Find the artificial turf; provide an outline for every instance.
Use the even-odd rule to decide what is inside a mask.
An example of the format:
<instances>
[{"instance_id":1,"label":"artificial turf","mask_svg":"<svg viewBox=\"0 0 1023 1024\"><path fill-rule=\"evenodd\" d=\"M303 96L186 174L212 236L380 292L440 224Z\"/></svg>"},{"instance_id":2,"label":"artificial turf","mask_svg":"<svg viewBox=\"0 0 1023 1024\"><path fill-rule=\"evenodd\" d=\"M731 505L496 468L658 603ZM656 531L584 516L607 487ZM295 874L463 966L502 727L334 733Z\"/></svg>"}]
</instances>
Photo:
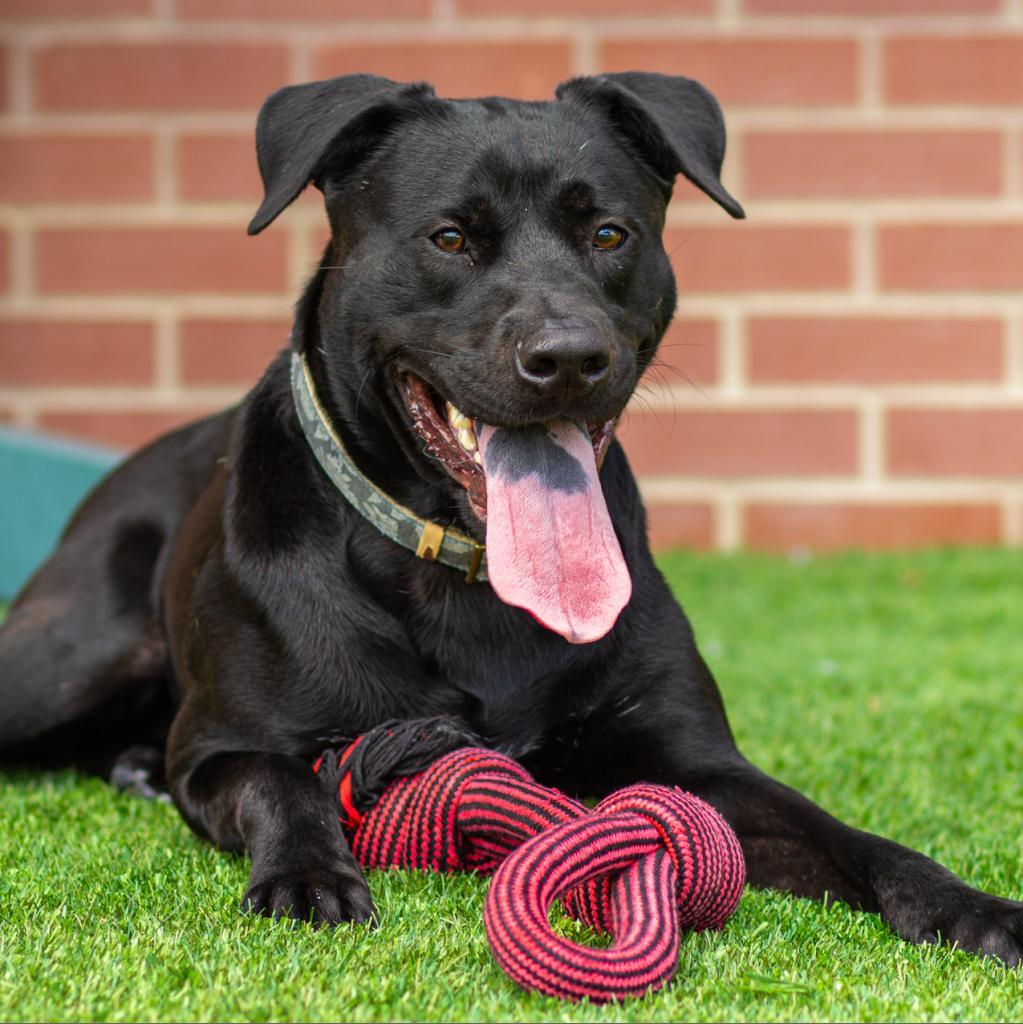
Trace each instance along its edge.
<instances>
[{"instance_id":1,"label":"artificial turf","mask_svg":"<svg viewBox=\"0 0 1023 1024\"><path fill-rule=\"evenodd\" d=\"M490 958L481 921L485 880L388 871L369 877L382 922L377 930L343 927L331 932L244 916L237 910L247 864L195 840L172 807L118 795L103 784L67 773L38 777L8 772L0 783L0 1018L104 1020L845 1020L1018 1019L1023 1012L1023 973L946 948L913 947L896 939L875 916L750 889L724 932L686 937L674 985L640 1000L606 1007L566 1004L521 993ZM976 885L1023 898L1023 779L1023 552L952 551L890 555L853 554L794 562L762 556L669 555L661 559L723 689L737 739L752 759L853 823L885 833L935 856Z\"/></svg>"}]
</instances>

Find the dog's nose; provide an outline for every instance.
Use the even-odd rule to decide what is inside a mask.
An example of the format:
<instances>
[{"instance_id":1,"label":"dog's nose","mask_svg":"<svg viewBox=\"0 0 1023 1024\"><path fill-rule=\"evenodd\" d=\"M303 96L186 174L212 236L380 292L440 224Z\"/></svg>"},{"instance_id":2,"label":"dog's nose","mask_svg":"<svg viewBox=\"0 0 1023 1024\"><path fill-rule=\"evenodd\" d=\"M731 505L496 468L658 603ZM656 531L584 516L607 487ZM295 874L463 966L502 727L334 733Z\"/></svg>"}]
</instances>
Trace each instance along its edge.
<instances>
[{"instance_id":1,"label":"dog's nose","mask_svg":"<svg viewBox=\"0 0 1023 1024\"><path fill-rule=\"evenodd\" d=\"M515 352L515 366L518 376L542 395L563 394L582 395L594 390L608 375L612 359L611 346L600 334L592 323L578 319L550 320L546 321L540 331L517 345Z\"/></svg>"}]
</instances>

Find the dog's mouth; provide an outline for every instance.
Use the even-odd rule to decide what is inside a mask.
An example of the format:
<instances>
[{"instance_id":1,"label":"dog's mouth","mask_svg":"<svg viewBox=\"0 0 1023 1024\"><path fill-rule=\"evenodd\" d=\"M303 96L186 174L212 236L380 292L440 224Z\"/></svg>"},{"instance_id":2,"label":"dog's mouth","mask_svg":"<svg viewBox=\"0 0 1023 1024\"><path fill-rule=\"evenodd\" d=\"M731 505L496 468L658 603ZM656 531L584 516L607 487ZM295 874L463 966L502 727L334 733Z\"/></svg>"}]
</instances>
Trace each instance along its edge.
<instances>
[{"instance_id":1,"label":"dog's mouth","mask_svg":"<svg viewBox=\"0 0 1023 1024\"><path fill-rule=\"evenodd\" d=\"M467 415L414 373L399 376L399 389L413 425L427 451L466 492L471 510L486 526L488 574L491 585L504 602L526 609L543 625L574 643L594 641L608 632L631 595L631 581L603 496L598 473L614 434L615 418L592 425L559 418L517 427L498 427Z\"/></svg>"},{"instance_id":2,"label":"dog's mouth","mask_svg":"<svg viewBox=\"0 0 1023 1024\"><path fill-rule=\"evenodd\" d=\"M448 474L466 490L472 511L485 524L487 520L486 476L477 430L487 426L481 421L472 419L415 374L408 372L400 376L400 391L413 425L430 455L440 463ZM601 468L614 434L617 416L599 423L586 425L597 469Z\"/></svg>"},{"instance_id":3,"label":"dog's mouth","mask_svg":"<svg viewBox=\"0 0 1023 1024\"><path fill-rule=\"evenodd\" d=\"M449 475L465 488L472 511L482 522L486 522L486 491L481 455L473 421L413 373L404 373L399 379L400 391L413 425L428 453L440 463Z\"/></svg>"}]
</instances>

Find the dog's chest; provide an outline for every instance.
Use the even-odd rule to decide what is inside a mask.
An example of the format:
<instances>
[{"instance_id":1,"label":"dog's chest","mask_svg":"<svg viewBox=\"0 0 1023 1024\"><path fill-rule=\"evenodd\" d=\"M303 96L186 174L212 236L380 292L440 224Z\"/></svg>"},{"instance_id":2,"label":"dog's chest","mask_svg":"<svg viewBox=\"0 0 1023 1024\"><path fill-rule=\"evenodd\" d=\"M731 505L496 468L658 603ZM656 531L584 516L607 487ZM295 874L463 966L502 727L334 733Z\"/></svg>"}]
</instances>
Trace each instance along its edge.
<instances>
[{"instance_id":1,"label":"dog's chest","mask_svg":"<svg viewBox=\"0 0 1023 1024\"><path fill-rule=\"evenodd\" d=\"M457 590L444 601L426 603L410 621L410 636L424 667L440 686L450 690L450 696L472 727L491 742L517 757L536 747L553 724L572 679L577 676L582 653L560 637L546 631L520 610L503 605L487 586Z\"/></svg>"}]
</instances>

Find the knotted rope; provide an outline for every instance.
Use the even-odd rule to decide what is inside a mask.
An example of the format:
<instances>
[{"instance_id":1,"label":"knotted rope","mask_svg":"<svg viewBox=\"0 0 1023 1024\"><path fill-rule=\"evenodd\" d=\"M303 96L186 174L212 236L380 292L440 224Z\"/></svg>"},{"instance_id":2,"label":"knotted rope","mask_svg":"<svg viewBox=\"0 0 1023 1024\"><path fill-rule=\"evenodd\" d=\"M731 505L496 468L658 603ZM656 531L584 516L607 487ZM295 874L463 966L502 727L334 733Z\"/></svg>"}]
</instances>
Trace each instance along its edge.
<instances>
[{"instance_id":1,"label":"knotted rope","mask_svg":"<svg viewBox=\"0 0 1023 1024\"><path fill-rule=\"evenodd\" d=\"M680 790L645 784L620 789L591 810L565 794L537 783L517 762L502 754L471 745L479 741L445 718L383 725L358 738L340 753L327 751L313 766L339 796L342 825L357 859L366 868L395 867L494 874L483 916L490 946L500 966L522 987L562 998L601 1002L640 994L665 984L677 969L681 929L720 928L736 908L746 878L739 841L721 816L703 801ZM547 917L551 904L559 897L567 913L614 940L603 950L580 945L553 933Z\"/></svg>"}]
</instances>

